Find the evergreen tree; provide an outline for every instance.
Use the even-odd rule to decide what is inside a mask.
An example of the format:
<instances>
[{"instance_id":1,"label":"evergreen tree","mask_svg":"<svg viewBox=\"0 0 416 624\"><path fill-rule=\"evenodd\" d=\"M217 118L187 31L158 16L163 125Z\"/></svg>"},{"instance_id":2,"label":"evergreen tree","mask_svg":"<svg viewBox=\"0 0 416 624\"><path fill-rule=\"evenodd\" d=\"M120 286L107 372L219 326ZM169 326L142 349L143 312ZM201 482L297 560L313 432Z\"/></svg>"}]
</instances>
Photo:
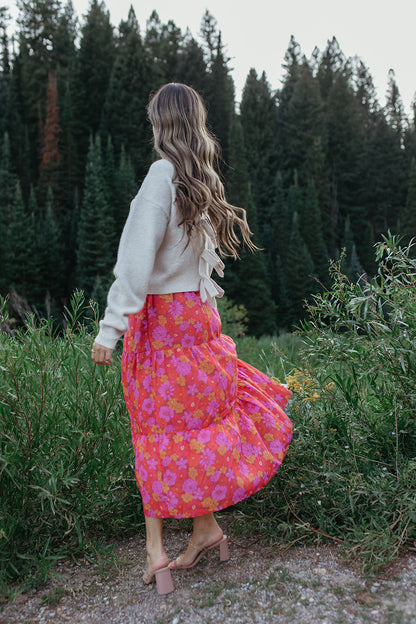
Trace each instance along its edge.
<instances>
[{"instance_id":1,"label":"evergreen tree","mask_svg":"<svg viewBox=\"0 0 416 624\"><path fill-rule=\"evenodd\" d=\"M115 260L114 222L111 205L108 200L101 151L101 142L98 134L94 142L91 137L87 160L84 194L80 214L77 241L77 286L85 291L90 296L92 292L97 275L101 277L105 285L108 283Z\"/></svg>"},{"instance_id":2,"label":"evergreen tree","mask_svg":"<svg viewBox=\"0 0 416 624\"><path fill-rule=\"evenodd\" d=\"M58 193L59 187L59 167L62 160L62 156L59 145L59 139L61 131L59 117L58 94L56 76L50 72L48 81L46 107L46 118L44 126L43 139L40 168L43 173L43 183L52 186L55 192Z\"/></svg>"},{"instance_id":3,"label":"evergreen tree","mask_svg":"<svg viewBox=\"0 0 416 624\"><path fill-rule=\"evenodd\" d=\"M103 2L96 0L91 0L89 11L82 29L82 34L78 56L74 86L73 105L75 109L76 127L74 127L78 144L78 155L87 153L88 137L90 133L95 134L99 130L104 99L109 83L116 52L113 30L108 13Z\"/></svg>"},{"instance_id":4,"label":"evergreen tree","mask_svg":"<svg viewBox=\"0 0 416 624\"><path fill-rule=\"evenodd\" d=\"M292 34L288 48L285 54L283 66L285 72L282 89L277 94L278 105L277 118L277 126L276 149L279 170L284 174L285 170L283 165L285 157L285 148L289 143L290 132L287 129L287 120L289 113L289 103L292 97L294 88L298 78L299 69L301 62L301 52L300 47Z\"/></svg>"},{"instance_id":5,"label":"evergreen tree","mask_svg":"<svg viewBox=\"0 0 416 624\"><path fill-rule=\"evenodd\" d=\"M309 177L313 177L317 186L320 199L327 202L328 192L328 182L324 154L327 142L323 105L319 90L318 82L313 77L309 66L305 60L298 68L296 81L293 86L292 95L286 106L284 132L279 138L283 154L280 162L280 166L286 182L292 179L294 170L297 170L301 186L305 186ZM279 108L278 117L281 113Z\"/></svg>"},{"instance_id":6,"label":"evergreen tree","mask_svg":"<svg viewBox=\"0 0 416 624\"><path fill-rule=\"evenodd\" d=\"M345 221L343 237L341 243L341 249L346 251L341 265L341 269L351 281L356 281L358 277L363 273L360 260L358 256L353 232L351 228L351 223L349 215Z\"/></svg>"},{"instance_id":7,"label":"evergreen tree","mask_svg":"<svg viewBox=\"0 0 416 624\"><path fill-rule=\"evenodd\" d=\"M177 68L177 80L194 88L204 99L207 99L208 90L207 87L207 68L204 57L204 53L201 47L193 37L188 32L185 36L183 45L180 50Z\"/></svg>"},{"instance_id":8,"label":"evergreen tree","mask_svg":"<svg viewBox=\"0 0 416 624\"><path fill-rule=\"evenodd\" d=\"M126 155L123 145L120 156L119 166L116 173L114 211L114 217L116 232L116 238L118 241L128 215L130 203L137 193L138 188L138 184L130 158Z\"/></svg>"},{"instance_id":9,"label":"evergreen tree","mask_svg":"<svg viewBox=\"0 0 416 624\"><path fill-rule=\"evenodd\" d=\"M388 83L386 107L385 108L387 121L389 125L397 134L400 140L403 131L404 113L403 106L395 78L394 70L390 69L388 75Z\"/></svg>"},{"instance_id":10,"label":"evergreen tree","mask_svg":"<svg viewBox=\"0 0 416 624\"><path fill-rule=\"evenodd\" d=\"M227 294L235 303L242 304L246 307L249 321L248 326L249 333L258 336L266 334L270 335L274 333L276 328L276 308L272 299L268 281L266 262L261 250L254 254L243 247L240 256L240 261L227 261L224 283ZM227 194L229 202L246 209L248 222L254 234L253 242L256 242L258 229L256 209L251 193L247 172L247 164L245 160L243 134L240 122L236 116L232 125L230 148L230 169L227 182Z\"/></svg>"},{"instance_id":11,"label":"evergreen tree","mask_svg":"<svg viewBox=\"0 0 416 624\"><path fill-rule=\"evenodd\" d=\"M287 285L288 297L290 304L290 324L295 323L305 315L304 304L311 294L316 288L313 277L315 270L311 256L303 239L300 231L298 213L294 211L287 260Z\"/></svg>"},{"instance_id":12,"label":"evergreen tree","mask_svg":"<svg viewBox=\"0 0 416 624\"><path fill-rule=\"evenodd\" d=\"M6 278L9 291L14 289L20 295L33 302L36 298L39 281L39 277L37 267L36 246L34 222L25 208L19 182L16 182L15 192L10 221L7 233L7 238L5 244L6 268Z\"/></svg>"},{"instance_id":13,"label":"evergreen tree","mask_svg":"<svg viewBox=\"0 0 416 624\"><path fill-rule=\"evenodd\" d=\"M327 42L327 46L320 60L317 76L320 87L322 97L325 101L327 99L336 79L339 75L344 73L345 63L345 58L339 46L337 39L334 37L329 41Z\"/></svg>"},{"instance_id":14,"label":"evergreen tree","mask_svg":"<svg viewBox=\"0 0 416 624\"><path fill-rule=\"evenodd\" d=\"M111 135L116 154L120 154L121 146L124 145L133 162L139 178L143 178L151 161L152 146L151 141L152 134L151 127L147 119L146 108L150 92L154 85L154 72L151 66L150 59L143 46L135 13L131 7L127 21L120 24L120 38L118 44L117 56L112 71L103 112L102 127L103 132Z\"/></svg>"},{"instance_id":15,"label":"evergreen tree","mask_svg":"<svg viewBox=\"0 0 416 624\"><path fill-rule=\"evenodd\" d=\"M328 278L328 256L323 234L321 215L315 188L315 184L313 180L309 179L306 191L304 204L300 216L300 227L302 237L306 244L314 264L317 276L321 282L325 283Z\"/></svg>"},{"instance_id":16,"label":"evergreen tree","mask_svg":"<svg viewBox=\"0 0 416 624\"><path fill-rule=\"evenodd\" d=\"M8 277L10 273L8 265L8 229L11 220L17 180L16 176L12 171L9 135L5 131L1 148L0 167L0 262L0 294L6 294L8 285Z\"/></svg>"},{"instance_id":17,"label":"evergreen tree","mask_svg":"<svg viewBox=\"0 0 416 624\"><path fill-rule=\"evenodd\" d=\"M222 40L221 32L217 32L216 20L206 11L202 20L201 33L204 43L208 69L207 82L207 87L204 95L208 110L208 124L221 145L223 159L227 164L229 160L229 145L231 125L233 119L235 106L234 99L234 84L229 72L228 64L230 59L226 56Z\"/></svg>"},{"instance_id":18,"label":"evergreen tree","mask_svg":"<svg viewBox=\"0 0 416 624\"><path fill-rule=\"evenodd\" d=\"M40 221L38 229L38 253L40 281L39 281L44 301L49 301L51 297L54 305L54 310L57 310L56 301L62 302L67 291L65 275L64 250L62 236L55 214L52 189L49 185L47 192L46 207L45 212Z\"/></svg>"},{"instance_id":19,"label":"evergreen tree","mask_svg":"<svg viewBox=\"0 0 416 624\"><path fill-rule=\"evenodd\" d=\"M59 23L60 13L60 0L21 0L19 4L19 11L18 23L20 27L19 38L19 66L20 74L19 91L21 96L23 117L28 129L30 142L35 148L33 155L33 161L37 163L39 153L42 147L43 129L43 121L45 113L45 95L47 88L49 72L55 70L57 62L54 52L54 45Z\"/></svg>"},{"instance_id":20,"label":"evergreen tree","mask_svg":"<svg viewBox=\"0 0 416 624\"><path fill-rule=\"evenodd\" d=\"M406 237L407 242L412 238L416 238L416 160L415 156L412 160L408 185L406 203L401 224L401 230Z\"/></svg>"},{"instance_id":21,"label":"evergreen tree","mask_svg":"<svg viewBox=\"0 0 416 624\"><path fill-rule=\"evenodd\" d=\"M148 55L152 60L155 70L154 83L153 87L158 86L166 82L176 81L178 61L180 49L183 37L180 29L170 20L167 25L163 25L159 17L158 13L154 10L146 24L145 49Z\"/></svg>"},{"instance_id":22,"label":"evergreen tree","mask_svg":"<svg viewBox=\"0 0 416 624\"><path fill-rule=\"evenodd\" d=\"M259 229L259 240L261 245L268 247L270 243L270 232L273 227L273 209L275 185L275 179L277 167L275 143L276 139L276 108L275 101L264 73L258 78L255 70L251 69L246 81L242 96L240 108L242 125L244 134L244 142L247 147L245 152L248 168L248 173L252 186L253 198L258 211Z\"/></svg>"}]
</instances>

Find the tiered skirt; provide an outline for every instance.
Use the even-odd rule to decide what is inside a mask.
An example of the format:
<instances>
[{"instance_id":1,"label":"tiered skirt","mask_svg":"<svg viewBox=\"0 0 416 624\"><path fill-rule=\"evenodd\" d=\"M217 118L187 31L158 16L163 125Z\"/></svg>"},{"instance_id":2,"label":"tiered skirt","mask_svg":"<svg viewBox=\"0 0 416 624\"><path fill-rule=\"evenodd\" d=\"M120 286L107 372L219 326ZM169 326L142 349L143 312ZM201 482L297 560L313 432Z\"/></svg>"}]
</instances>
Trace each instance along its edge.
<instances>
[{"instance_id":1,"label":"tiered skirt","mask_svg":"<svg viewBox=\"0 0 416 624\"><path fill-rule=\"evenodd\" d=\"M201 300L199 291L148 296L141 311L129 317L129 329L125 336L122 364L122 376L125 399L131 421L132 437L135 454L135 474L142 498L145 516L165 518L170 517L180 518L199 516L225 508L238 502L260 490L276 472L284 458L292 435L292 424L283 410L291 393L287 388L277 383L250 365L238 359L232 338L221 334L221 322L217 310Z\"/></svg>"}]
</instances>

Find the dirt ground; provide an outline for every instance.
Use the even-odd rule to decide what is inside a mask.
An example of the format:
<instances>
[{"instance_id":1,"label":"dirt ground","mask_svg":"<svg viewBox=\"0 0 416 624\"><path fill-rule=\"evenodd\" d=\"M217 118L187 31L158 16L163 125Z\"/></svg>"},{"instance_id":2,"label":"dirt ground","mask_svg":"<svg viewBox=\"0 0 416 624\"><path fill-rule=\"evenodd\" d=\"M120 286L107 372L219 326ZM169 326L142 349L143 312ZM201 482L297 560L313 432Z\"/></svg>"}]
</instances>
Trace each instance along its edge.
<instances>
[{"instance_id":1,"label":"dirt ground","mask_svg":"<svg viewBox=\"0 0 416 624\"><path fill-rule=\"evenodd\" d=\"M349 564L343 560L336 546L293 546L286 551L273 547L258 537L243 538L230 535L230 561L220 564L218 551L211 551L194 569L172 573L176 591L166 596L159 596L154 586L143 586L141 578L145 558L144 541L140 536L115 543L112 563L90 564L86 561L60 563L56 569L56 576L45 586L32 593L18 595L14 602L0 607L0 624L86 623L91 624L264 624L338 624L360 623L383 624L416 624L416 552L405 554L378 578L366 581L357 564ZM167 554L173 558L183 550L189 538L189 533L172 527L165 533Z\"/></svg>"}]
</instances>

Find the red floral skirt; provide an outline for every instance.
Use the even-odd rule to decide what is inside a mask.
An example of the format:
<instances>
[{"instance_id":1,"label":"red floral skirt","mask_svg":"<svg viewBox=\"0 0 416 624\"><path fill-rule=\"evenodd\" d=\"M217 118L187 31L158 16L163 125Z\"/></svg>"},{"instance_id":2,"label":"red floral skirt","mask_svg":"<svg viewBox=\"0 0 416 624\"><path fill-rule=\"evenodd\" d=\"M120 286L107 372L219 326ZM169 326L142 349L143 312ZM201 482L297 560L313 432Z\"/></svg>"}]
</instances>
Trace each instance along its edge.
<instances>
[{"instance_id":1,"label":"red floral skirt","mask_svg":"<svg viewBox=\"0 0 416 624\"><path fill-rule=\"evenodd\" d=\"M135 474L142 498L145 515L153 517L194 517L225 508L240 501L261 489L276 472L286 453L292 434L292 424L282 409L286 404L291 392L237 357L234 341L221 333L221 322L217 310L202 301L198 292L182 292L165 295L148 295L144 306L140 312L129 317L129 328L125 336L122 364L122 376L125 399L130 416L135 457Z\"/></svg>"}]
</instances>

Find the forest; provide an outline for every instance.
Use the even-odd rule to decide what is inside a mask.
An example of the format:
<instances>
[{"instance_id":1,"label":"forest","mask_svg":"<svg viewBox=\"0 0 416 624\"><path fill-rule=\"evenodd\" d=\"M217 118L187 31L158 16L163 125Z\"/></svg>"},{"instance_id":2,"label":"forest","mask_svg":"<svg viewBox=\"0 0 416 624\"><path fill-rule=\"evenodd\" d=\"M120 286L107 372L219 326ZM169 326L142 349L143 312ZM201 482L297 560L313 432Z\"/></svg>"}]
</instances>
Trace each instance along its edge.
<instances>
[{"instance_id":1,"label":"forest","mask_svg":"<svg viewBox=\"0 0 416 624\"><path fill-rule=\"evenodd\" d=\"M228 299L247 308L248 332L256 337L294 327L305 314L304 301L328 286L329 259L340 259L343 270L350 280L371 280L376 268L374 246L387 232L401 235L407 243L416 233L416 102L410 119L406 118L393 69L389 73L385 102L378 102L369 69L359 57L346 58L334 37L323 51L316 49L308 59L292 35L284 59L276 62L276 73L283 61L284 73L279 90L272 90L265 74L250 69L238 107L230 63L219 25L208 10L202 17L200 33L183 32L171 21L164 25L154 11L144 27L138 24L133 7L117 28L112 24L104 2L91 1L87 15L79 22L70 1L64 4L58 0L18 0L19 16L13 37L8 36L9 8L0 6L0 295L9 296L10 315L16 319L29 310L58 319L74 290L79 289L98 303L102 313L115 262L118 241L130 204L155 156L146 111L149 95L166 82L184 82L199 91L207 104L209 125L222 147L221 172L229 202L245 208L259 251L253 255L242 249L240 261L226 260L226 274L222 281Z\"/></svg>"}]
</instances>

